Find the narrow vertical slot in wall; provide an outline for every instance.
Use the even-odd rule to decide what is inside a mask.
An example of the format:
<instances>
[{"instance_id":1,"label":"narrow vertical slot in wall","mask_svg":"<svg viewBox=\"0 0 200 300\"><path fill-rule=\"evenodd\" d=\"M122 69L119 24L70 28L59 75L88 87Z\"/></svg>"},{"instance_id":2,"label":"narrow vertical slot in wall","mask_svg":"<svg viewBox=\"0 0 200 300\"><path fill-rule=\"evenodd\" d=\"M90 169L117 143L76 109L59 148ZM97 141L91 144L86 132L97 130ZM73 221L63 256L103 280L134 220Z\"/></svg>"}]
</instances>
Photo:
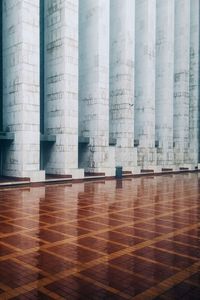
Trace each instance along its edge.
<instances>
[{"instance_id":1,"label":"narrow vertical slot in wall","mask_svg":"<svg viewBox=\"0 0 200 300\"><path fill-rule=\"evenodd\" d=\"M40 0L40 131L43 135L44 133L44 106L45 90L45 86L44 79L45 75L44 58L45 60L44 53L44 24L45 20L44 15L44 0Z\"/></svg>"},{"instance_id":2,"label":"narrow vertical slot in wall","mask_svg":"<svg viewBox=\"0 0 200 300\"><path fill-rule=\"evenodd\" d=\"M200 163L200 104L198 101L198 163ZM198 85L199 95L200 97L200 59L198 62L198 66L199 70L198 68L199 78ZM199 52L200 50L200 30L199 32ZM199 7L199 12L198 10L199 16L199 24L200 22L200 4ZM200 99L199 100L200 102Z\"/></svg>"},{"instance_id":3,"label":"narrow vertical slot in wall","mask_svg":"<svg viewBox=\"0 0 200 300\"><path fill-rule=\"evenodd\" d=\"M3 131L3 10L2 8L3 4L1 1L0 8L0 132Z\"/></svg>"},{"instance_id":4,"label":"narrow vertical slot in wall","mask_svg":"<svg viewBox=\"0 0 200 300\"><path fill-rule=\"evenodd\" d=\"M3 5L3 1L1 1L0 6L0 132L4 131L3 130L3 11L2 7ZM2 175L3 167L3 152L2 143L0 143L0 176Z\"/></svg>"},{"instance_id":5,"label":"narrow vertical slot in wall","mask_svg":"<svg viewBox=\"0 0 200 300\"><path fill-rule=\"evenodd\" d=\"M43 134L44 134L44 122L45 124L44 117L44 113L45 89L45 57L44 53L45 41L44 33L45 25L44 8L45 4L44 1L46 0L40 0L40 133ZM43 143L40 142L40 168L41 170L44 169L44 159L43 155L44 151L44 147Z\"/></svg>"}]
</instances>

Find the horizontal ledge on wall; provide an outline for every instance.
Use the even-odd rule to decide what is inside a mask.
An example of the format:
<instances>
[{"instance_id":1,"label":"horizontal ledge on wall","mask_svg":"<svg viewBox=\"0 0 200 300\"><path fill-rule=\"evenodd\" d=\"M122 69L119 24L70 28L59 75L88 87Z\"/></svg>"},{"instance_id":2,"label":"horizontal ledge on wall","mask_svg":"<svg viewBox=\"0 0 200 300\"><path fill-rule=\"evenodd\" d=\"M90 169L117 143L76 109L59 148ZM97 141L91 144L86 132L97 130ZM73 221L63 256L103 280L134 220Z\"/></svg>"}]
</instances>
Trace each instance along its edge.
<instances>
[{"instance_id":1,"label":"horizontal ledge on wall","mask_svg":"<svg viewBox=\"0 0 200 300\"><path fill-rule=\"evenodd\" d=\"M9 142L14 141L15 136L14 133L8 132L0 132L0 140L3 141L11 141Z\"/></svg>"},{"instance_id":2,"label":"horizontal ledge on wall","mask_svg":"<svg viewBox=\"0 0 200 300\"><path fill-rule=\"evenodd\" d=\"M78 141L79 144L89 144L90 140L90 138L88 137L79 136Z\"/></svg>"},{"instance_id":3,"label":"horizontal ledge on wall","mask_svg":"<svg viewBox=\"0 0 200 300\"><path fill-rule=\"evenodd\" d=\"M117 144L117 140L114 138L109 138L109 145L111 146L115 146Z\"/></svg>"},{"instance_id":4,"label":"horizontal ledge on wall","mask_svg":"<svg viewBox=\"0 0 200 300\"><path fill-rule=\"evenodd\" d=\"M54 135L50 135L40 134L40 141L42 142L55 143L56 141L56 136Z\"/></svg>"}]
</instances>

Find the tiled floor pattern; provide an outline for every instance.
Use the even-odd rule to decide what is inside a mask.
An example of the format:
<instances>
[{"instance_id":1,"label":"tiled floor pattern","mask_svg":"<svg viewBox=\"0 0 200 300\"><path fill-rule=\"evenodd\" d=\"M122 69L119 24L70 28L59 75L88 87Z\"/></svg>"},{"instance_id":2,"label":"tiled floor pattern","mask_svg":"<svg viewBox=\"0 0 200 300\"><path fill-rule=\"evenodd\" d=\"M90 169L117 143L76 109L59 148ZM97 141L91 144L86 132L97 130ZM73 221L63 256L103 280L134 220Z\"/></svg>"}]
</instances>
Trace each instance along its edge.
<instances>
[{"instance_id":1,"label":"tiled floor pattern","mask_svg":"<svg viewBox=\"0 0 200 300\"><path fill-rule=\"evenodd\" d=\"M136 178L119 181L107 181L69 185L55 185L44 187L37 187L0 190L0 299L67 299L71 300L76 299L94 300L107 299L113 300L132 299L195 300L200 298L200 174L191 174Z\"/></svg>"}]
</instances>

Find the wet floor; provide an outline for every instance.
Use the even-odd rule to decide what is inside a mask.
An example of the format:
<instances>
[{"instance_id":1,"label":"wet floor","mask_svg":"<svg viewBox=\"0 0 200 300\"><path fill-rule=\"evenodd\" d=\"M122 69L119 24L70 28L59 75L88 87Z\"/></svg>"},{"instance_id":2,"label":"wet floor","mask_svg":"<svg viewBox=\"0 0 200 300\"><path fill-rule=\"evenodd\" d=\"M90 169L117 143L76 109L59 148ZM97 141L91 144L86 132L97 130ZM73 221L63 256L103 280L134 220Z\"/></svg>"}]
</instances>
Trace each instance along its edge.
<instances>
[{"instance_id":1,"label":"wet floor","mask_svg":"<svg viewBox=\"0 0 200 300\"><path fill-rule=\"evenodd\" d=\"M200 299L200 174L191 174L136 178L119 181L114 180L84 183L69 185L57 185L38 187L0 190L0 299L86 299L109 299L113 300L126 299L170 299L193 300Z\"/></svg>"}]
</instances>

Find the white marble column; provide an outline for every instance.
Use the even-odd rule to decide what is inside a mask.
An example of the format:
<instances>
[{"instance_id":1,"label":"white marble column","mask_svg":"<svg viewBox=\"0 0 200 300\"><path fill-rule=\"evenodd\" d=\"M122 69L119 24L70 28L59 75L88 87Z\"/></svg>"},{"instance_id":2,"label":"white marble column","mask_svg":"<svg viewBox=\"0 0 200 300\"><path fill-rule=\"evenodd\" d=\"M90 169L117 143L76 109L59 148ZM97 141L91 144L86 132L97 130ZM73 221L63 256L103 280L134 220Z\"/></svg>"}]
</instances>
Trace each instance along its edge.
<instances>
[{"instance_id":1,"label":"white marble column","mask_svg":"<svg viewBox=\"0 0 200 300\"><path fill-rule=\"evenodd\" d=\"M79 154L79 162L81 167L90 172L103 172L109 174L112 167L115 163L115 159L114 154L109 152L109 23L110 1L106 0L85 0L83 1L79 1L80 6L79 15L79 100L79 134L81 138L89 138L89 145L86 147L81 147Z\"/></svg>"},{"instance_id":2,"label":"white marble column","mask_svg":"<svg viewBox=\"0 0 200 300\"><path fill-rule=\"evenodd\" d=\"M199 53L200 49L199 48L200 42L199 38L200 18L200 5L198 0L192 0L190 3L190 92L189 115L189 128L190 150L190 159L192 164L197 165L199 156L199 79L200 81L199 74L199 66L200 60L199 62L200 57Z\"/></svg>"},{"instance_id":3,"label":"white marble column","mask_svg":"<svg viewBox=\"0 0 200 300\"><path fill-rule=\"evenodd\" d=\"M116 164L121 166L125 169L132 169L137 163L137 153L134 148L134 65L135 43L135 0L125 0L122 5L121 0L111 0L110 3L110 120L110 135L111 139L116 139Z\"/></svg>"},{"instance_id":4,"label":"white marble column","mask_svg":"<svg viewBox=\"0 0 200 300\"><path fill-rule=\"evenodd\" d=\"M8 176L25 177L30 177L32 181L39 181L44 179L44 172L39 171L39 154L40 140L39 117L39 25L39 0L29 1L22 0L18 1L8 0L3 0L3 72L4 76L3 83L3 101L4 131L9 131L15 133L15 140L6 150L4 159L3 174Z\"/></svg>"},{"instance_id":5,"label":"white marble column","mask_svg":"<svg viewBox=\"0 0 200 300\"><path fill-rule=\"evenodd\" d=\"M159 143L157 157L157 161L158 165L166 166L166 167L173 164L173 107L174 85L174 22L175 4L174 0L157 0L157 8L156 12L157 16L156 29L156 106L155 110L156 114L156 139Z\"/></svg>"},{"instance_id":6,"label":"white marble column","mask_svg":"<svg viewBox=\"0 0 200 300\"><path fill-rule=\"evenodd\" d=\"M180 165L189 163L189 99L189 84L190 62L190 0L175 0L175 41L174 74L174 160L177 165Z\"/></svg>"},{"instance_id":7,"label":"white marble column","mask_svg":"<svg viewBox=\"0 0 200 300\"><path fill-rule=\"evenodd\" d=\"M143 167L156 164L155 134L155 55L156 21L156 0L136 0L136 37L135 70L135 117L134 121L135 127L135 139L139 139L138 154L138 164Z\"/></svg>"},{"instance_id":8,"label":"white marble column","mask_svg":"<svg viewBox=\"0 0 200 300\"><path fill-rule=\"evenodd\" d=\"M72 174L73 177L83 177L83 171L78 169L78 0L61 1L59 0L45 0L45 89L45 135L56 135L56 142L53 146L49 147L48 156L46 162L46 172L50 174L56 174L63 175Z\"/></svg>"}]
</instances>

